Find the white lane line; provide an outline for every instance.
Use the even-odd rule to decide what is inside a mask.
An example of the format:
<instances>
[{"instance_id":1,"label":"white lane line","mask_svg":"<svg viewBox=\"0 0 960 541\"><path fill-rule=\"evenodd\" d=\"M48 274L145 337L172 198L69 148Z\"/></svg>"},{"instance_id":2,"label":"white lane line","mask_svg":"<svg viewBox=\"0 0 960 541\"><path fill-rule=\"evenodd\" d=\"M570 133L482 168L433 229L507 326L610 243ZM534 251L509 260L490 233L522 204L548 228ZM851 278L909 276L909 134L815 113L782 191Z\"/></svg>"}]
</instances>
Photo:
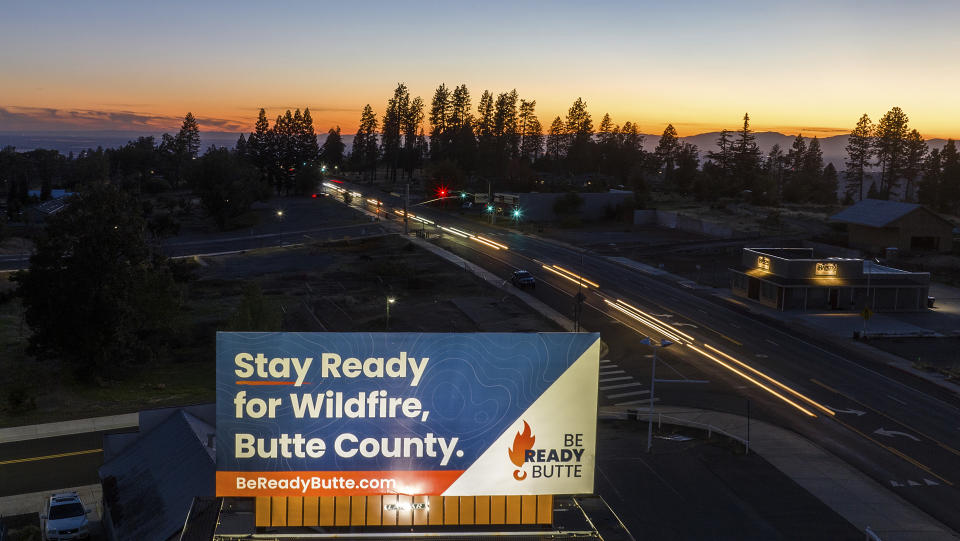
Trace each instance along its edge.
<instances>
[{"instance_id":1,"label":"white lane line","mask_svg":"<svg viewBox=\"0 0 960 541\"><path fill-rule=\"evenodd\" d=\"M638 395L649 394L648 391L639 391L637 392L629 392L621 393L617 394L607 395L607 398L612 399L624 398ZM657 398L654 398L654 402L661 400L658 396ZM649 403L649 399L644 399L642 402Z\"/></svg>"},{"instance_id":2,"label":"white lane line","mask_svg":"<svg viewBox=\"0 0 960 541\"><path fill-rule=\"evenodd\" d=\"M621 376L623 377L619 377L605 378L599 379L599 383L607 383L617 381L629 380L634 379L630 376Z\"/></svg>"},{"instance_id":3,"label":"white lane line","mask_svg":"<svg viewBox=\"0 0 960 541\"><path fill-rule=\"evenodd\" d=\"M779 347L779 344L778 344L772 340L768 339L765 340L765 341L777 347Z\"/></svg>"},{"instance_id":4,"label":"white lane line","mask_svg":"<svg viewBox=\"0 0 960 541\"><path fill-rule=\"evenodd\" d=\"M644 386L639 382L632 382L634 383L629 383L612 385L600 386L599 390L603 391L623 388Z\"/></svg>"},{"instance_id":5,"label":"white lane line","mask_svg":"<svg viewBox=\"0 0 960 541\"><path fill-rule=\"evenodd\" d=\"M598 361L602 364L612 363L611 362L611 361L607 359L605 359Z\"/></svg>"},{"instance_id":6,"label":"white lane line","mask_svg":"<svg viewBox=\"0 0 960 541\"><path fill-rule=\"evenodd\" d=\"M901 404L902 405L907 405L907 402L905 402L891 395L887 395L888 397L889 398Z\"/></svg>"},{"instance_id":7,"label":"white lane line","mask_svg":"<svg viewBox=\"0 0 960 541\"><path fill-rule=\"evenodd\" d=\"M625 370L610 370L606 371L603 371L599 372L599 375L602 376L617 374L625 374Z\"/></svg>"}]
</instances>

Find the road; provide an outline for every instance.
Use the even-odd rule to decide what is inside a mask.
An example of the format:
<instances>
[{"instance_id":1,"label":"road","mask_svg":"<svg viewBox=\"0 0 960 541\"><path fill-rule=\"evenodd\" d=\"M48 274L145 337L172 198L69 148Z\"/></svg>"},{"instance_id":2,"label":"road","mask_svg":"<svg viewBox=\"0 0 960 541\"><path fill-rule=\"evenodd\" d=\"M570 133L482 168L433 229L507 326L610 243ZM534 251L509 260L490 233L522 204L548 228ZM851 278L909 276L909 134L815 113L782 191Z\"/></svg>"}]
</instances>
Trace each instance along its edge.
<instances>
[{"instance_id":1,"label":"road","mask_svg":"<svg viewBox=\"0 0 960 541\"><path fill-rule=\"evenodd\" d=\"M675 342L659 352L655 400L663 403L747 414L792 429L849 462L956 531L960 531L960 490L960 399L951 392L852 352L832 350L813 339L792 333L788 328L762 321L739 306L702 291L686 288L598 256L529 235L519 234L434 208L412 205L410 227L440 235L434 242L504 278L519 268L534 273L539 286L530 294L572 318L576 293L586 294L581 319L584 328L600 332L611 351L601 368L601 405L622 405L644 409L649 405L652 357L650 348L637 343L644 336ZM399 219L403 201L377 193L382 213ZM364 186L342 183L327 189L364 191ZM365 195L353 198L354 205L376 210ZM578 283L576 274L596 284Z\"/></svg>"}]
</instances>

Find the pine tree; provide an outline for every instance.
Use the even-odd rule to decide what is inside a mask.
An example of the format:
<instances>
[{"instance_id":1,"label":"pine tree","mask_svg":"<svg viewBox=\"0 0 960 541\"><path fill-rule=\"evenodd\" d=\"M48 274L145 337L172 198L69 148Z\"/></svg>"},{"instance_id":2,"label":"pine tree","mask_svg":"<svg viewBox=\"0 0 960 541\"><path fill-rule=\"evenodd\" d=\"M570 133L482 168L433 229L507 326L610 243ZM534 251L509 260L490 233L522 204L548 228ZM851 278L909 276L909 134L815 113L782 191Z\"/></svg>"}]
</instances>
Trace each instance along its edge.
<instances>
[{"instance_id":1,"label":"pine tree","mask_svg":"<svg viewBox=\"0 0 960 541\"><path fill-rule=\"evenodd\" d=\"M787 167L783 191L783 201L795 203L802 201L806 192L805 187L806 180L804 177L804 164L807 154L807 146L801 134L798 134L786 156L785 162Z\"/></svg>"},{"instance_id":2,"label":"pine tree","mask_svg":"<svg viewBox=\"0 0 960 541\"><path fill-rule=\"evenodd\" d=\"M546 153L547 157L555 161L565 156L565 130L563 121L558 115L551 124L546 139Z\"/></svg>"},{"instance_id":3,"label":"pine tree","mask_svg":"<svg viewBox=\"0 0 960 541\"><path fill-rule=\"evenodd\" d=\"M408 102L408 104L401 120L404 137L403 159L402 160L404 170L407 174L408 179L412 179L412 174L415 168L420 166L423 156L421 147L416 142L421 131L421 126L424 115L424 103L419 96Z\"/></svg>"},{"instance_id":4,"label":"pine tree","mask_svg":"<svg viewBox=\"0 0 960 541\"><path fill-rule=\"evenodd\" d=\"M957 149L954 140L948 139L940 154L942 165L942 180L940 186L940 192L941 208L946 211L955 214L960 214L960 154Z\"/></svg>"},{"instance_id":5,"label":"pine tree","mask_svg":"<svg viewBox=\"0 0 960 541\"><path fill-rule=\"evenodd\" d=\"M450 118L452 113L451 108L451 95L445 84L441 84L436 90L431 103L431 107L429 117L430 127L430 154L432 159L436 161L442 160L446 155L446 151L449 142Z\"/></svg>"},{"instance_id":6,"label":"pine tree","mask_svg":"<svg viewBox=\"0 0 960 541\"><path fill-rule=\"evenodd\" d=\"M180 152L188 159L192 159L197 157L201 144L198 124L191 112L188 112L176 137Z\"/></svg>"},{"instance_id":7,"label":"pine tree","mask_svg":"<svg viewBox=\"0 0 960 541\"><path fill-rule=\"evenodd\" d=\"M312 164L318 158L319 152L319 147L316 133L314 128L311 114L309 108L306 108L302 116L297 135L300 166Z\"/></svg>"},{"instance_id":8,"label":"pine tree","mask_svg":"<svg viewBox=\"0 0 960 541\"><path fill-rule=\"evenodd\" d=\"M874 149L877 160L876 165L880 166L881 170L879 194L882 199L889 199L896 194L905 163L906 143L908 132L908 116L898 107L894 107L883 116L878 122L875 130Z\"/></svg>"},{"instance_id":9,"label":"pine tree","mask_svg":"<svg viewBox=\"0 0 960 541\"><path fill-rule=\"evenodd\" d=\"M922 177L918 185L918 199L919 203L938 208L941 206L941 199L940 195L942 178L942 161L939 149L934 148L929 152L924 161Z\"/></svg>"},{"instance_id":10,"label":"pine tree","mask_svg":"<svg viewBox=\"0 0 960 541\"><path fill-rule=\"evenodd\" d=\"M820 189L813 194L814 201L821 204L836 204L837 200L837 192L839 188L838 174L836 168L832 163L828 163L820 174Z\"/></svg>"},{"instance_id":11,"label":"pine tree","mask_svg":"<svg viewBox=\"0 0 960 541\"><path fill-rule=\"evenodd\" d=\"M243 159L247 159L248 156L247 151L247 141L243 133L241 133L235 145L235 148L238 156Z\"/></svg>"},{"instance_id":12,"label":"pine tree","mask_svg":"<svg viewBox=\"0 0 960 541\"><path fill-rule=\"evenodd\" d=\"M367 104L362 110L360 122L353 143L351 157L353 167L363 175L371 180L375 179L378 156L378 123L376 115L373 111L371 105Z\"/></svg>"},{"instance_id":13,"label":"pine tree","mask_svg":"<svg viewBox=\"0 0 960 541\"><path fill-rule=\"evenodd\" d=\"M587 105L579 96L568 110L564 127L566 134L567 147L566 151L568 166L576 172L582 172L594 169L591 164L593 156L593 125L591 116L587 110Z\"/></svg>"},{"instance_id":14,"label":"pine tree","mask_svg":"<svg viewBox=\"0 0 960 541\"><path fill-rule=\"evenodd\" d=\"M768 184L770 192L770 199L780 202L783 197L783 187L785 163L786 159L779 144L774 144L771 148L767 155L764 166L765 173L768 179Z\"/></svg>"},{"instance_id":15,"label":"pine tree","mask_svg":"<svg viewBox=\"0 0 960 541\"><path fill-rule=\"evenodd\" d=\"M698 198L703 199L712 199L724 195L730 195L735 192L736 187L732 181L733 171L733 146L730 140L732 135L728 130L722 129L716 142L717 150L707 152L708 163L704 165L704 176L703 181L697 190Z\"/></svg>"},{"instance_id":16,"label":"pine tree","mask_svg":"<svg viewBox=\"0 0 960 541\"><path fill-rule=\"evenodd\" d=\"M520 133L517 107L519 98L515 89L510 92L499 94L495 102L493 124L493 130L496 141L496 148L497 158L502 164L506 161L517 157L519 153Z\"/></svg>"},{"instance_id":17,"label":"pine tree","mask_svg":"<svg viewBox=\"0 0 960 541\"><path fill-rule=\"evenodd\" d=\"M759 175L761 160L761 153L749 124L749 116L746 112L743 118L743 127L738 133L739 137L734 145L733 154L733 172L737 190L753 190Z\"/></svg>"},{"instance_id":18,"label":"pine tree","mask_svg":"<svg viewBox=\"0 0 960 541\"><path fill-rule=\"evenodd\" d=\"M472 169L475 160L476 150L476 141L473 131L473 116L471 110L472 105L469 89L462 83L451 92L449 128L451 132L449 139L451 143L451 154L454 159L461 169L468 171Z\"/></svg>"},{"instance_id":19,"label":"pine tree","mask_svg":"<svg viewBox=\"0 0 960 541\"><path fill-rule=\"evenodd\" d=\"M319 153L321 159L325 164L331 168L337 168L341 167L343 163L345 146L342 140L340 126L332 128L328 131L327 137Z\"/></svg>"},{"instance_id":20,"label":"pine tree","mask_svg":"<svg viewBox=\"0 0 960 541\"><path fill-rule=\"evenodd\" d=\"M265 110L261 107L255 126L254 132L250 134L248 141L249 154L251 159L254 164L261 172L261 176L266 177L269 169L272 163L271 134L269 123L266 116Z\"/></svg>"},{"instance_id":21,"label":"pine tree","mask_svg":"<svg viewBox=\"0 0 960 541\"><path fill-rule=\"evenodd\" d=\"M914 201L914 196L915 184L923 169L924 162L928 149L926 142L917 130L913 129L908 134L905 141L903 176L906 182L905 187L904 200L908 202Z\"/></svg>"},{"instance_id":22,"label":"pine tree","mask_svg":"<svg viewBox=\"0 0 960 541\"><path fill-rule=\"evenodd\" d=\"M543 137L541 125L535 113L536 100L529 101L521 100L519 110L519 118L521 138L520 147L520 155L522 159L529 161L533 161L538 158L543 146Z\"/></svg>"},{"instance_id":23,"label":"pine tree","mask_svg":"<svg viewBox=\"0 0 960 541\"><path fill-rule=\"evenodd\" d=\"M673 174L677 159L677 155L681 147L676 131L672 124L668 124L662 134L654 153L655 165L658 173L662 173L663 182L666 188L675 191L679 191L674 181Z\"/></svg>"},{"instance_id":24,"label":"pine tree","mask_svg":"<svg viewBox=\"0 0 960 541\"><path fill-rule=\"evenodd\" d=\"M867 114L863 114L850 134L845 148L848 158L845 164L844 176L846 183L846 192L849 194L858 193L858 200L863 200L863 193L866 168L870 166L874 145L873 140L874 128L872 122Z\"/></svg>"},{"instance_id":25,"label":"pine tree","mask_svg":"<svg viewBox=\"0 0 960 541\"><path fill-rule=\"evenodd\" d=\"M799 177L800 187L799 185L800 202L826 202L831 200L835 200L835 194L826 194L822 182L822 174L824 166L821 146L817 137L814 137L810 142L805 153L802 157L801 168Z\"/></svg>"}]
</instances>

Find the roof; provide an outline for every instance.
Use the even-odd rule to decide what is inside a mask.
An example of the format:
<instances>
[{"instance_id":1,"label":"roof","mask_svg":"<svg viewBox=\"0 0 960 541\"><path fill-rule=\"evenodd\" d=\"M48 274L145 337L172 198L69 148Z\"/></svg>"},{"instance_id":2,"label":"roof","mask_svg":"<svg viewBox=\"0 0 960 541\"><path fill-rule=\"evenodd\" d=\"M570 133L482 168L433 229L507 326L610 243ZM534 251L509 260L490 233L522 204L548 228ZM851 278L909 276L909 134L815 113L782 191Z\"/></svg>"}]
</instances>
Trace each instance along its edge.
<instances>
[{"instance_id":1,"label":"roof","mask_svg":"<svg viewBox=\"0 0 960 541\"><path fill-rule=\"evenodd\" d=\"M115 496L110 498L104 495L105 504L110 507L117 541L148 539L167 539L179 533L184 525L184 520L196 496L214 496L215 462L213 450L206 445L206 435L215 433L214 427L179 409L99 468L100 480L112 477L116 480Z\"/></svg>"},{"instance_id":2,"label":"roof","mask_svg":"<svg viewBox=\"0 0 960 541\"><path fill-rule=\"evenodd\" d=\"M830 221L855 224L873 227L884 227L918 209L926 209L920 204L872 199L865 199L853 205L830 217ZM938 217L940 216L927 210Z\"/></svg>"}]
</instances>

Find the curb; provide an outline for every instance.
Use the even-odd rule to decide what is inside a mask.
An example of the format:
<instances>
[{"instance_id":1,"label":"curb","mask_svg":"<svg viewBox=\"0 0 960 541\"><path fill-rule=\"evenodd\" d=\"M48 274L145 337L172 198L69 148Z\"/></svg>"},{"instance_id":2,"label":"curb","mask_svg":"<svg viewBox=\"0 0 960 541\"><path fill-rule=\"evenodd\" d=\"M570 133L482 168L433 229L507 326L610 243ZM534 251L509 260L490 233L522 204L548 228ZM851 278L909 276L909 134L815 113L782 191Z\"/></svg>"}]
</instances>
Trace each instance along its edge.
<instances>
[{"instance_id":1,"label":"curb","mask_svg":"<svg viewBox=\"0 0 960 541\"><path fill-rule=\"evenodd\" d=\"M139 427L139 413L129 413L117 415L57 422L41 424L19 426L0 429L0 444L21 441L84 433L135 427Z\"/></svg>"}]
</instances>

